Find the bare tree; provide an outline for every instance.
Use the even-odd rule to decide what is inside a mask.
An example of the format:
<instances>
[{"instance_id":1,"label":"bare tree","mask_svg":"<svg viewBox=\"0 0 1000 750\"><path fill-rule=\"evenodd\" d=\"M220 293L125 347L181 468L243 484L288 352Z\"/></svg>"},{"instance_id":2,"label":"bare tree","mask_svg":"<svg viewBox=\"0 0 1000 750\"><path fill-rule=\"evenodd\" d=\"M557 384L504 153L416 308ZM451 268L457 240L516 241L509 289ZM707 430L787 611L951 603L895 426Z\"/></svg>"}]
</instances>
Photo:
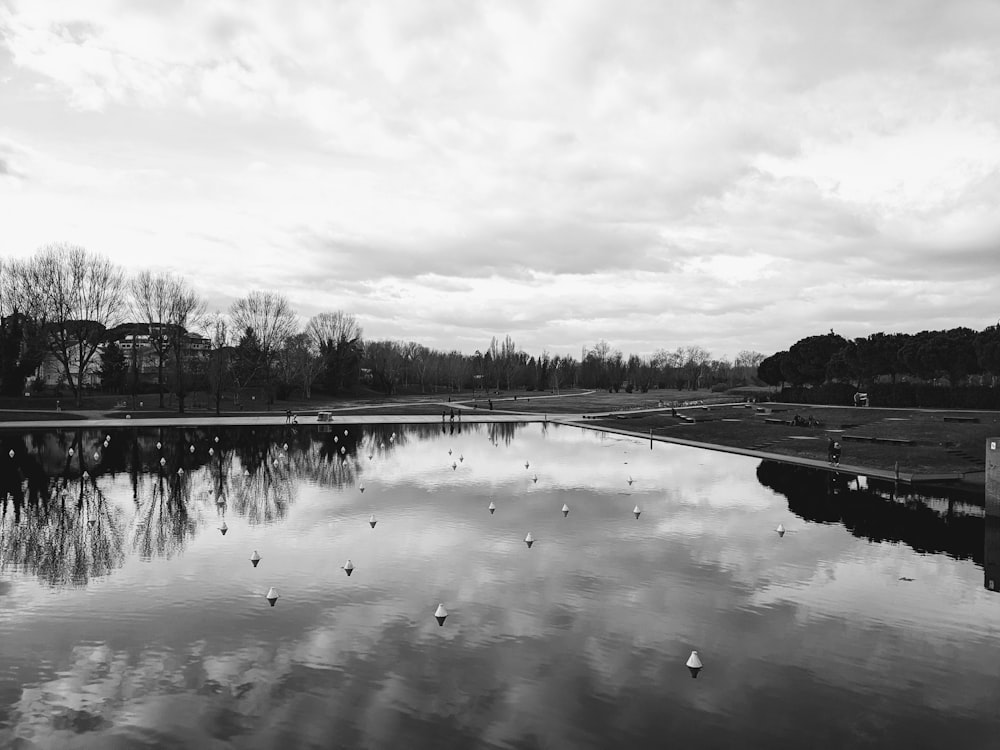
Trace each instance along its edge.
<instances>
[{"instance_id":1,"label":"bare tree","mask_svg":"<svg viewBox=\"0 0 1000 750\"><path fill-rule=\"evenodd\" d=\"M132 309L143 322L148 325L149 344L157 356L157 380L159 395L159 408L164 408L164 372L170 341L166 328L171 306L171 277L165 273L155 274L147 270L139 273L130 283Z\"/></svg>"},{"instance_id":2,"label":"bare tree","mask_svg":"<svg viewBox=\"0 0 1000 750\"><path fill-rule=\"evenodd\" d=\"M295 316L285 296L270 292L254 291L233 303L230 312L233 323L237 330L252 331L256 338L265 372L266 403L269 409L273 400L271 385L271 366L280 348L295 329Z\"/></svg>"},{"instance_id":3,"label":"bare tree","mask_svg":"<svg viewBox=\"0 0 1000 750\"><path fill-rule=\"evenodd\" d=\"M37 264L38 294L43 297L43 303L49 313L47 343L52 354L62 365L68 384L74 392L78 407L82 402L82 389L87 369L94 355L104 342L104 333L108 327L118 324L125 307L125 278L121 269L102 256L91 254L82 247L64 244L52 244L41 249L33 261Z\"/></svg>"},{"instance_id":4,"label":"bare tree","mask_svg":"<svg viewBox=\"0 0 1000 750\"><path fill-rule=\"evenodd\" d=\"M226 385L232 381L232 364L235 354L235 341L232 335L232 329L226 316L220 313L216 313L207 320L206 325L211 341L211 348L209 359L207 375L210 389L215 401L215 411L217 415L221 413L221 402Z\"/></svg>"},{"instance_id":5,"label":"bare tree","mask_svg":"<svg viewBox=\"0 0 1000 750\"><path fill-rule=\"evenodd\" d=\"M174 359L175 391L177 395L179 412L183 413L186 394L185 373L185 358L190 356L190 348L187 344L187 339L191 329L200 327L206 315L206 303L183 278L171 277L167 286L167 296L169 301L167 313L167 335Z\"/></svg>"},{"instance_id":6,"label":"bare tree","mask_svg":"<svg viewBox=\"0 0 1000 750\"><path fill-rule=\"evenodd\" d=\"M356 371L356 365L360 358L362 347L362 329L353 315L340 311L315 315L307 324L305 331L322 358L322 364L326 371L325 384L331 392L336 392L345 387L351 371Z\"/></svg>"},{"instance_id":7,"label":"bare tree","mask_svg":"<svg viewBox=\"0 0 1000 750\"><path fill-rule=\"evenodd\" d=\"M323 366L323 361L315 339L306 332L302 332L293 335L288 338L280 354L280 360L282 367L282 376L287 383L298 382L301 386L306 399L311 398L311 389Z\"/></svg>"}]
</instances>

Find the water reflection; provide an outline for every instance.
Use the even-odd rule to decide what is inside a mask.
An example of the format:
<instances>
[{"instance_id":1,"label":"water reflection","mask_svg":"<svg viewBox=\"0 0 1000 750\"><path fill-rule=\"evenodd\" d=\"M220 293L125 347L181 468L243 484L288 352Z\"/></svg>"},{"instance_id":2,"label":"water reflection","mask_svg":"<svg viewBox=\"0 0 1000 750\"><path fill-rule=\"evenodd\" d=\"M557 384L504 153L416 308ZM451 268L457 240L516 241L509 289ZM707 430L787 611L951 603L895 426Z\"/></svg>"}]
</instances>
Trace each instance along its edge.
<instances>
[{"instance_id":1,"label":"water reflection","mask_svg":"<svg viewBox=\"0 0 1000 750\"><path fill-rule=\"evenodd\" d=\"M742 457L637 441L559 426L493 432L488 426L438 425L300 428L164 431L133 428L114 433L91 480L80 483L80 467L48 454L72 441L103 447L106 434L17 439L22 462L3 481L24 495L18 521L10 500L3 531L48 524L58 507L124 529L125 560L105 582L53 590L37 568L38 579L8 569L9 588L0 587L0 747L28 740L41 746L304 747L663 747L663 737L693 747L945 746L959 723L968 746L987 746L1000 729L993 701L1000 658L994 651L1000 600L984 591L972 556L946 536L977 510L955 497L920 501L846 475L832 485ZM908 545L871 544L911 520L928 528L906 543L926 546L931 533L945 554L915 553ZM706 667L693 681L684 663L697 649ZM263 596L273 585L282 596L272 610ZM440 601L449 614L443 627L433 617ZM529 529L537 540L529 553L523 540ZM773 532L779 520L790 530L783 538ZM29 473L39 500L29 503Z\"/></svg>"}]
</instances>

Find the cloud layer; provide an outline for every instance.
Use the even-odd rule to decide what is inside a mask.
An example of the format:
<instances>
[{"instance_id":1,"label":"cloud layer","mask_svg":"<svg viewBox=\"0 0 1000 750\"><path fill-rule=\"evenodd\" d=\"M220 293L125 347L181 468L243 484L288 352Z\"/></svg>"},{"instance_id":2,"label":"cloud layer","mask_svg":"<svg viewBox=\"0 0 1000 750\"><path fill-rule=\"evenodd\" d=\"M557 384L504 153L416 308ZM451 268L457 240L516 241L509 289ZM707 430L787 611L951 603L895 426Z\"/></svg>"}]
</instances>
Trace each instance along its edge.
<instances>
[{"instance_id":1,"label":"cloud layer","mask_svg":"<svg viewBox=\"0 0 1000 750\"><path fill-rule=\"evenodd\" d=\"M617 2L356 4L221 2L182 6L102 0L82 10L64 3L0 1L0 198L10 209L0 249L6 255L25 255L44 242L69 239L133 267L167 268L187 274L217 306L258 286L285 291L303 316L338 308L358 313L367 334L471 351L508 330L525 349L572 353L601 337L637 353L697 343L722 356L748 347L768 353L832 326L845 335L995 323L1000 195L1000 11L994 3L700 3Z\"/></svg>"}]
</instances>

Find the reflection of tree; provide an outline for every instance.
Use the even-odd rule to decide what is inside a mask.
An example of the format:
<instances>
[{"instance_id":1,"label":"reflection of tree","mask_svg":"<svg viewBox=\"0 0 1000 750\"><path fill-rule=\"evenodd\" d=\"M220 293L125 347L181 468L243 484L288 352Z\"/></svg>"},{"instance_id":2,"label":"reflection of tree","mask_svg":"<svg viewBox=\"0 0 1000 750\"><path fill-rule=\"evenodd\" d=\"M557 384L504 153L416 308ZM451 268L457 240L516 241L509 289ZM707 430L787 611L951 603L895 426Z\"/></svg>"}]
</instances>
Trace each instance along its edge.
<instances>
[{"instance_id":1,"label":"reflection of tree","mask_svg":"<svg viewBox=\"0 0 1000 750\"><path fill-rule=\"evenodd\" d=\"M148 482L141 482L136 497L136 513L132 548L144 559L151 559L154 555L169 557L184 546L187 541L194 536L198 523L189 513L191 494L191 475L161 472L158 476L148 476Z\"/></svg>"},{"instance_id":2,"label":"reflection of tree","mask_svg":"<svg viewBox=\"0 0 1000 750\"><path fill-rule=\"evenodd\" d=\"M509 446L513 440L518 429L524 426L517 423L500 422L498 423L489 423L488 427L489 431L489 438L491 443L498 445L502 442L505 446Z\"/></svg>"},{"instance_id":3,"label":"reflection of tree","mask_svg":"<svg viewBox=\"0 0 1000 750\"><path fill-rule=\"evenodd\" d=\"M12 566L38 576L52 585L85 585L91 577L104 576L124 563L122 510L109 504L102 490L93 478L73 480L58 478L51 480L45 492L26 504L22 514L8 514L4 502L4 512L0 519L0 570Z\"/></svg>"},{"instance_id":4,"label":"reflection of tree","mask_svg":"<svg viewBox=\"0 0 1000 750\"><path fill-rule=\"evenodd\" d=\"M911 498L896 500L885 497L881 490L858 489L853 475L818 470L770 461L762 461L756 470L759 483L786 496L790 510L805 519L822 523L841 523L856 536L877 542L901 542L922 553L944 553L959 559L971 559L981 564L983 557L983 517L962 514L939 514L924 502Z\"/></svg>"}]
</instances>

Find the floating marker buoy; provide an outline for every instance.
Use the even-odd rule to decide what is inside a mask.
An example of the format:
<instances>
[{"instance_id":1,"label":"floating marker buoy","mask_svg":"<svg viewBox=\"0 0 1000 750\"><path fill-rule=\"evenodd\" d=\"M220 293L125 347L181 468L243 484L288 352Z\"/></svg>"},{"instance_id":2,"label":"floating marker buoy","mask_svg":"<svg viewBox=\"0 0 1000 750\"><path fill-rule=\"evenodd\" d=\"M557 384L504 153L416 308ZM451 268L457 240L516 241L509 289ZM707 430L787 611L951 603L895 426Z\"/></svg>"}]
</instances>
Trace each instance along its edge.
<instances>
[{"instance_id":1,"label":"floating marker buoy","mask_svg":"<svg viewBox=\"0 0 1000 750\"><path fill-rule=\"evenodd\" d=\"M637 520L640 517L641 511L638 505L636 505L633 511L634 514Z\"/></svg>"},{"instance_id":2,"label":"floating marker buoy","mask_svg":"<svg viewBox=\"0 0 1000 750\"><path fill-rule=\"evenodd\" d=\"M10 449L8 454L11 459L13 459L15 455L15 453L14 449Z\"/></svg>"},{"instance_id":3,"label":"floating marker buoy","mask_svg":"<svg viewBox=\"0 0 1000 750\"><path fill-rule=\"evenodd\" d=\"M99 453L95 451L94 455L93 456L94 460L97 461L101 458L100 457Z\"/></svg>"},{"instance_id":4,"label":"floating marker buoy","mask_svg":"<svg viewBox=\"0 0 1000 750\"><path fill-rule=\"evenodd\" d=\"M369 452L368 457L370 461L373 460L373 454Z\"/></svg>"},{"instance_id":5,"label":"floating marker buoy","mask_svg":"<svg viewBox=\"0 0 1000 750\"><path fill-rule=\"evenodd\" d=\"M538 479L537 474L535 474L532 479L534 483L537 483Z\"/></svg>"},{"instance_id":6,"label":"floating marker buoy","mask_svg":"<svg viewBox=\"0 0 1000 750\"><path fill-rule=\"evenodd\" d=\"M374 514L370 515L369 523L371 527L371 528L375 528L377 522Z\"/></svg>"},{"instance_id":7,"label":"floating marker buoy","mask_svg":"<svg viewBox=\"0 0 1000 750\"><path fill-rule=\"evenodd\" d=\"M568 516L569 510L570 510L568 505L564 503L562 507L562 512L564 516L564 517Z\"/></svg>"},{"instance_id":8,"label":"floating marker buoy","mask_svg":"<svg viewBox=\"0 0 1000 750\"><path fill-rule=\"evenodd\" d=\"M334 438L334 442L337 443L339 442L339 437L335 435Z\"/></svg>"},{"instance_id":9,"label":"floating marker buoy","mask_svg":"<svg viewBox=\"0 0 1000 750\"><path fill-rule=\"evenodd\" d=\"M250 560L255 568L257 567L261 559L261 557L256 549L254 551L250 559Z\"/></svg>"},{"instance_id":10,"label":"floating marker buoy","mask_svg":"<svg viewBox=\"0 0 1000 750\"><path fill-rule=\"evenodd\" d=\"M266 598L272 607L274 607L279 595L274 587L270 587L266 595Z\"/></svg>"},{"instance_id":11,"label":"floating marker buoy","mask_svg":"<svg viewBox=\"0 0 1000 750\"><path fill-rule=\"evenodd\" d=\"M287 451L288 449L288 444L284 442L282 447L284 451Z\"/></svg>"},{"instance_id":12,"label":"floating marker buoy","mask_svg":"<svg viewBox=\"0 0 1000 750\"><path fill-rule=\"evenodd\" d=\"M348 431L346 428L344 431L344 436L347 436L348 435Z\"/></svg>"},{"instance_id":13,"label":"floating marker buoy","mask_svg":"<svg viewBox=\"0 0 1000 750\"><path fill-rule=\"evenodd\" d=\"M634 481L631 475L630 474L627 481L630 487L632 485Z\"/></svg>"},{"instance_id":14,"label":"floating marker buoy","mask_svg":"<svg viewBox=\"0 0 1000 750\"><path fill-rule=\"evenodd\" d=\"M165 458L161 457L160 461L159 462L161 466L165 466L166 462Z\"/></svg>"},{"instance_id":15,"label":"floating marker buoy","mask_svg":"<svg viewBox=\"0 0 1000 750\"><path fill-rule=\"evenodd\" d=\"M457 469L457 463L453 462L452 466L453 470Z\"/></svg>"},{"instance_id":16,"label":"floating marker buoy","mask_svg":"<svg viewBox=\"0 0 1000 750\"><path fill-rule=\"evenodd\" d=\"M488 507L488 509L491 515L495 512L496 508L495 503L491 501Z\"/></svg>"},{"instance_id":17,"label":"floating marker buoy","mask_svg":"<svg viewBox=\"0 0 1000 750\"><path fill-rule=\"evenodd\" d=\"M224 535L228 532L228 527L225 521L224 520L219 528L219 529L222 535Z\"/></svg>"},{"instance_id":18,"label":"floating marker buoy","mask_svg":"<svg viewBox=\"0 0 1000 750\"><path fill-rule=\"evenodd\" d=\"M526 535L525 540L528 548L530 549L535 541L531 533L530 532Z\"/></svg>"},{"instance_id":19,"label":"floating marker buoy","mask_svg":"<svg viewBox=\"0 0 1000 750\"><path fill-rule=\"evenodd\" d=\"M452 455L452 449L449 448L448 450L448 454L451 455Z\"/></svg>"},{"instance_id":20,"label":"floating marker buoy","mask_svg":"<svg viewBox=\"0 0 1000 750\"><path fill-rule=\"evenodd\" d=\"M346 467L348 464L348 462L346 458L342 461L342 466Z\"/></svg>"},{"instance_id":21,"label":"floating marker buoy","mask_svg":"<svg viewBox=\"0 0 1000 750\"><path fill-rule=\"evenodd\" d=\"M211 448L210 446L208 453L211 456L215 455L214 454L214 448Z\"/></svg>"},{"instance_id":22,"label":"floating marker buoy","mask_svg":"<svg viewBox=\"0 0 1000 750\"><path fill-rule=\"evenodd\" d=\"M125 417L126 420L131 419L131 415L130 414L126 414Z\"/></svg>"},{"instance_id":23,"label":"floating marker buoy","mask_svg":"<svg viewBox=\"0 0 1000 750\"><path fill-rule=\"evenodd\" d=\"M697 678L699 672L703 666L698 654L697 650L693 650L686 664L689 669L693 678Z\"/></svg>"},{"instance_id":24,"label":"floating marker buoy","mask_svg":"<svg viewBox=\"0 0 1000 750\"><path fill-rule=\"evenodd\" d=\"M244 472L244 477L249 477L250 475L249 469L245 469Z\"/></svg>"},{"instance_id":25,"label":"floating marker buoy","mask_svg":"<svg viewBox=\"0 0 1000 750\"><path fill-rule=\"evenodd\" d=\"M214 437L214 442L217 443L219 442L219 437L217 436Z\"/></svg>"},{"instance_id":26,"label":"floating marker buoy","mask_svg":"<svg viewBox=\"0 0 1000 750\"><path fill-rule=\"evenodd\" d=\"M365 487L363 483L362 482L359 486L359 490L363 493L365 491Z\"/></svg>"},{"instance_id":27,"label":"floating marker buoy","mask_svg":"<svg viewBox=\"0 0 1000 750\"><path fill-rule=\"evenodd\" d=\"M177 473L177 474L182 476L184 473L184 472L183 468L178 468Z\"/></svg>"},{"instance_id":28,"label":"floating marker buoy","mask_svg":"<svg viewBox=\"0 0 1000 750\"><path fill-rule=\"evenodd\" d=\"M156 444L156 446L158 450L162 449L162 443L158 441Z\"/></svg>"},{"instance_id":29,"label":"floating marker buoy","mask_svg":"<svg viewBox=\"0 0 1000 750\"><path fill-rule=\"evenodd\" d=\"M443 626L446 619L448 615L448 613L443 604L444 603L440 603L434 614L439 626Z\"/></svg>"},{"instance_id":30,"label":"floating marker buoy","mask_svg":"<svg viewBox=\"0 0 1000 750\"><path fill-rule=\"evenodd\" d=\"M381 442L379 446L381 449L385 449L385 445L384 441L382 442Z\"/></svg>"},{"instance_id":31,"label":"floating marker buoy","mask_svg":"<svg viewBox=\"0 0 1000 750\"><path fill-rule=\"evenodd\" d=\"M105 448L109 447L109 441L105 440L103 444Z\"/></svg>"},{"instance_id":32,"label":"floating marker buoy","mask_svg":"<svg viewBox=\"0 0 1000 750\"><path fill-rule=\"evenodd\" d=\"M111 438L111 434L107 434L105 438L105 442L110 442Z\"/></svg>"},{"instance_id":33,"label":"floating marker buoy","mask_svg":"<svg viewBox=\"0 0 1000 750\"><path fill-rule=\"evenodd\" d=\"M71 448L73 447L69 448L68 453L69 457L73 457L75 452L73 448Z\"/></svg>"},{"instance_id":34,"label":"floating marker buoy","mask_svg":"<svg viewBox=\"0 0 1000 750\"><path fill-rule=\"evenodd\" d=\"M340 450L342 455L346 454L346 447L342 446Z\"/></svg>"},{"instance_id":35,"label":"floating marker buoy","mask_svg":"<svg viewBox=\"0 0 1000 750\"><path fill-rule=\"evenodd\" d=\"M343 568L346 573L348 577L350 577L355 567L351 560L349 558L343 567Z\"/></svg>"},{"instance_id":36,"label":"floating marker buoy","mask_svg":"<svg viewBox=\"0 0 1000 750\"><path fill-rule=\"evenodd\" d=\"M529 464L530 465L528 461L525 462L525 467L526 469L529 468Z\"/></svg>"},{"instance_id":37,"label":"floating marker buoy","mask_svg":"<svg viewBox=\"0 0 1000 750\"><path fill-rule=\"evenodd\" d=\"M82 475L83 478L86 479L90 477L89 472L85 471L84 471Z\"/></svg>"},{"instance_id":38,"label":"floating marker buoy","mask_svg":"<svg viewBox=\"0 0 1000 750\"><path fill-rule=\"evenodd\" d=\"M779 524L776 529L777 534L778 533L779 537L783 537L785 530L783 524L779 523Z\"/></svg>"},{"instance_id":39,"label":"floating marker buoy","mask_svg":"<svg viewBox=\"0 0 1000 750\"><path fill-rule=\"evenodd\" d=\"M195 446L193 445L191 445L189 449L189 452L193 454L195 451Z\"/></svg>"},{"instance_id":40,"label":"floating marker buoy","mask_svg":"<svg viewBox=\"0 0 1000 750\"><path fill-rule=\"evenodd\" d=\"M278 459L274 459L273 462L273 466L276 467L279 465Z\"/></svg>"}]
</instances>

